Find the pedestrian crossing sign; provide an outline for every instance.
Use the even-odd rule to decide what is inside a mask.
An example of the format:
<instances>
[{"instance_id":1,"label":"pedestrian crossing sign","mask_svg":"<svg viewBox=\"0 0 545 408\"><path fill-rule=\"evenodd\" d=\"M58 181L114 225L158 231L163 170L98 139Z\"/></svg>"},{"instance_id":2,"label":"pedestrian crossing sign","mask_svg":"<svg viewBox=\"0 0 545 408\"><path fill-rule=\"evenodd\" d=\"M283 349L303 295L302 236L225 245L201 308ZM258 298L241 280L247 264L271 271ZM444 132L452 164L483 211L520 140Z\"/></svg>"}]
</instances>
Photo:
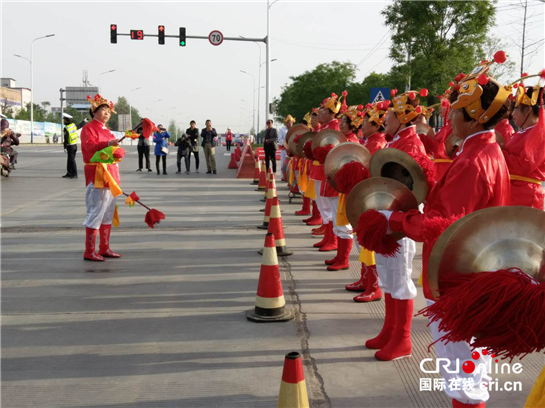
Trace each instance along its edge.
<instances>
[{"instance_id":1,"label":"pedestrian crossing sign","mask_svg":"<svg viewBox=\"0 0 545 408\"><path fill-rule=\"evenodd\" d=\"M371 88L371 94L370 103L374 103L386 100L389 98L390 93L390 89L388 88Z\"/></svg>"}]
</instances>

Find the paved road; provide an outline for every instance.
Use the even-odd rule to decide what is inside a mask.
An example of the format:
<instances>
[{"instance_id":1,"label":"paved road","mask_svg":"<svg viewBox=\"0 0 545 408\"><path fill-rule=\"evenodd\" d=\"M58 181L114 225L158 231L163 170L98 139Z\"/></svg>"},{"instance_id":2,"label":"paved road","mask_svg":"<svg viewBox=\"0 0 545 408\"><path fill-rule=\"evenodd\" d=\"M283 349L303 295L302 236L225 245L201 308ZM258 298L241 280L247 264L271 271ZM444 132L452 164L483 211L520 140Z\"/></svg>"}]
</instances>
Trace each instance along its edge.
<instances>
[{"instance_id":1,"label":"paved road","mask_svg":"<svg viewBox=\"0 0 545 408\"><path fill-rule=\"evenodd\" d=\"M68 180L60 178L66 166L62 146L21 146L18 167L9 179L2 179L2 407L276 407L284 354L293 350L303 353L309 396L313 407L450 407L449 401L442 393L419 391L420 378L437 378L419 371L420 360L431 356L426 349L430 339L425 319L414 318L414 354L412 359L386 363L377 362L362 343L380 330L384 309L382 301L367 305L355 304L343 286L359 274L354 252L351 271L326 272L322 262L327 256L309 248L314 240L293 212L300 203L288 204L286 187L279 185L287 243L296 254L280 261L286 299L298 316L291 323L257 324L246 321L245 311L253 306L261 258L256 251L263 245L264 232L254 227L262 223L260 196L246 180L236 180L222 148L217 150L219 175L175 175L174 156L168 158L168 176L136 172L136 149L129 146L121 167L123 190L136 190L145 203L166 213L167 219L152 231L144 223L144 209L125 207L120 199L121 227L112 233L112 247L123 254L123 258L102 263L83 263L84 179ZM488 407L520 407L544 362L543 355L524 358L522 376L495 376L502 380L522 381L522 392L494 392ZM418 278L422 260L416 258L413 278ZM423 306L421 292L416 306Z\"/></svg>"}]
</instances>

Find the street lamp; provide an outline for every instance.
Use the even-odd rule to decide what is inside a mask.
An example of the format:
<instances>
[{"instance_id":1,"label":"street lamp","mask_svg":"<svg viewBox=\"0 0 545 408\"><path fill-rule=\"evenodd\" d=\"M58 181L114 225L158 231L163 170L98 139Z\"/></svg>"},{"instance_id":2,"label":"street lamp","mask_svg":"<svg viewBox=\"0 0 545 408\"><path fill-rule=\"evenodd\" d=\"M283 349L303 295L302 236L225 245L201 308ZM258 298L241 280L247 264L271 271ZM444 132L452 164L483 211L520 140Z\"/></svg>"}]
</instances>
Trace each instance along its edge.
<instances>
[{"instance_id":1,"label":"street lamp","mask_svg":"<svg viewBox=\"0 0 545 408\"><path fill-rule=\"evenodd\" d=\"M132 129L132 110L131 99L131 95L133 91L140 90L141 88L142 87L138 87L134 89L132 89L129 93L129 109L130 113L129 114L130 116L129 121L130 125L130 129Z\"/></svg>"},{"instance_id":2,"label":"street lamp","mask_svg":"<svg viewBox=\"0 0 545 408\"><path fill-rule=\"evenodd\" d=\"M100 95L100 77L105 74L115 72L115 69L113 70L106 71L100 74L99 73L98 80L98 92Z\"/></svg>"},{"instance_id":3,"label":"street lamp","mask_svg":"<svg viewBox=\"0 0 545 408\"><path fill-rule=\"evenodd\" d=\"M254 126L254 132L255 130L255 77L254 75L242 70L239 72L252 76L254 82L253 83L253 90L252 94L253 98L253 113L252 126Z\"/></svg>"},{"instance_id":4,"label":"street lamp","mask_svg":"<svg viewBox=\"0 0 545 408\"><path fill-rule=\"evenodd\" d=\"M266 118L268 121L270 113L269 109L270 99L270 57L271 49L270 51L271 46L270 30L270 9L278 0L276 0L269 4L269 0L267 0L267 33L266 40L267 38L266 45L266 105L267 103L266 110Z\"/></svg>"},{"instance_id":5,"label":"street lamp","mask_svg":"<svg viewBox=\"0 0 545 408\"><path fill-rule=\"evenodd\" d=\"M30 83L31 91L31 143L33 143L33 90L34 92L33 85L33 46L34 42L38 40L55 36L55 34L50 34L48 35L36 38L31 42L30 59L30 60L26 58L19 55L13 54L19 57L25 59L30 62L31 80L31 85Z\"/></svg>"}]
</instances>

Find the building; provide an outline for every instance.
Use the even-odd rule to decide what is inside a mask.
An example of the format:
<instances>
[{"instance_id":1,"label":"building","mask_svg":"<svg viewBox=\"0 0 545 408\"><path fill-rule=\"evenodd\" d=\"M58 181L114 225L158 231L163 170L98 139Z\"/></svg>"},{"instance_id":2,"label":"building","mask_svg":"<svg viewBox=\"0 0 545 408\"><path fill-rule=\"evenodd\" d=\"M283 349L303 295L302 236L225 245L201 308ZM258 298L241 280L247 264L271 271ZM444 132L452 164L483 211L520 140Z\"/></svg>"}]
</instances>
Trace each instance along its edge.
<instances>
[{"instance_id":1,"label":"building","mask_svg":"<svg viewBox=\"0 0 545 408\"><path fill-rule=\"evenodd\" d=\"M90 86L83 86L75 87L67 86L65 94L66 102L65 100L66 106L70 106L82 113L85 113L89 111L90 107L89 101L87 99L88 95L92 97L96 94L98 94L98 87Z\"/></svg>"},{"instance_id":2,"label":"building","mask_svg":"<svg viewBox=\"0 0 545 408\"><path fill-rule=\"evenodd\" d=\"M29 88L17 87L16 84L16 80L12 78L0 78L0 83L1 87L0 92L0 109L3 110L8 106L13 108L15 112L16 112L31 102L31 91Z\"/></svg>"}]
</instances>

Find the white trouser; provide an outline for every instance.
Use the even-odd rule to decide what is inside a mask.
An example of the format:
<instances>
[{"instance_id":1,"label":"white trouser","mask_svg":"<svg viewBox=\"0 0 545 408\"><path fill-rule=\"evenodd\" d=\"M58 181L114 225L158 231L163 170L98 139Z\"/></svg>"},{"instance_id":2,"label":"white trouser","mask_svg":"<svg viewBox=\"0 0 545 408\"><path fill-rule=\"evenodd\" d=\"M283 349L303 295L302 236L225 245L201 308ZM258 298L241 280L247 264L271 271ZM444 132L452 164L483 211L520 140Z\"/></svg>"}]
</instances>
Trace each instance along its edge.
<instances>
[{"instance_id":1,"label":"white trouser","mask_svg":"<svg viewBox=\"0 0 545 408\"><path fill-rule=\"evenodd\" d=\"M283 149L281 151L281 158L280 162L282 166L283 165L286 157L286 151L287 150Z\"/></svg>"},{"instance_id":2,"label":"white trouser","mask_svg":"<svg viewBox=\"0 0 545 408\"><path fill-rule=\"evenodd\" d=\"M353 239L352 228L350 224L342 226L337 225L337 214L339 203L339 197L338 196L334 197L324 197L324 199L328 201L331 209L332 214L333 228L334 234L338 237L344 239Z\"/></svg>"},{"instance_id":3,"label":"white trouser","mask_svg":"<svg viewBox=\"0 0 545 408\"><path fill-rule=\"evenodd\" d=\"M406 237L397 242L400 244L399 252L393 257L385 257L375 252L375 259L377 270L379 277L379 285L382 290L390 294L394 299L403 300L414 299L417 295L417 291L412 279L412 263L416 250L415 242Z\"/></svg>"},{"instance_id":4,"label":"white trouser","mask_svg":"<svg viewBox=\"0 0 545 408\"><path fill-rule=\"evenodd\" d=\"M488 400L489 396L488 388L491 378L483 368L490 367L490 362L491 358L490 354L483 356L482 352L482 348L472 350L470 344L465 342L450 342L446 344L442 342L437 342L434 346L437 358L444 358L450 360L451 364L441 362L440 367L440 371L445 381L445 391L449 398L455 399L465 404L471 404L475 405ZM446 334L438 329L441 320L429 323L433 340L434 342ZM476 367L473 373L468 374L463 371L462 367L463 363L468 360L474 362ZM464 380L470 382L472 378L474 386L463 389ZM481 356L478 360L472 359L472 352L477 350ZM426 298L427 306L429 306L435 302ZM457 358L459 361L459 370L455 370ZM451 374L445 370L445 364L450 371L457 371ZM454 379L454 385L449 387L449 380Z\"/></svg>"},{"instance_id":5,"label":"white trouser","mask_svg":"<svg viewBox=\"0 0 545 408\"><path fill-rule=\"evenodd\" d=\"M115 200L109 188L101 188L103 189L94 188L94 183L88 183L86 190L86 199L87 213L83 225L88 228L97 229L103 224L108 225L112 223L112 221L115 209Z\"/></svg>"},{"instance_id":6,"label":"white trouser","mask_svg":"<svg viewBox=\"0 0 545 408\"><path fill-rule=\"evenodd\" d=\"M315 200L318 206L319 211L322 217L323 224L327 224L332 221L332 210L329 201L324 197L320 194L321 188L321 181L314 180L316 194L317 198Z\"/></svg>"}]
</instances>

